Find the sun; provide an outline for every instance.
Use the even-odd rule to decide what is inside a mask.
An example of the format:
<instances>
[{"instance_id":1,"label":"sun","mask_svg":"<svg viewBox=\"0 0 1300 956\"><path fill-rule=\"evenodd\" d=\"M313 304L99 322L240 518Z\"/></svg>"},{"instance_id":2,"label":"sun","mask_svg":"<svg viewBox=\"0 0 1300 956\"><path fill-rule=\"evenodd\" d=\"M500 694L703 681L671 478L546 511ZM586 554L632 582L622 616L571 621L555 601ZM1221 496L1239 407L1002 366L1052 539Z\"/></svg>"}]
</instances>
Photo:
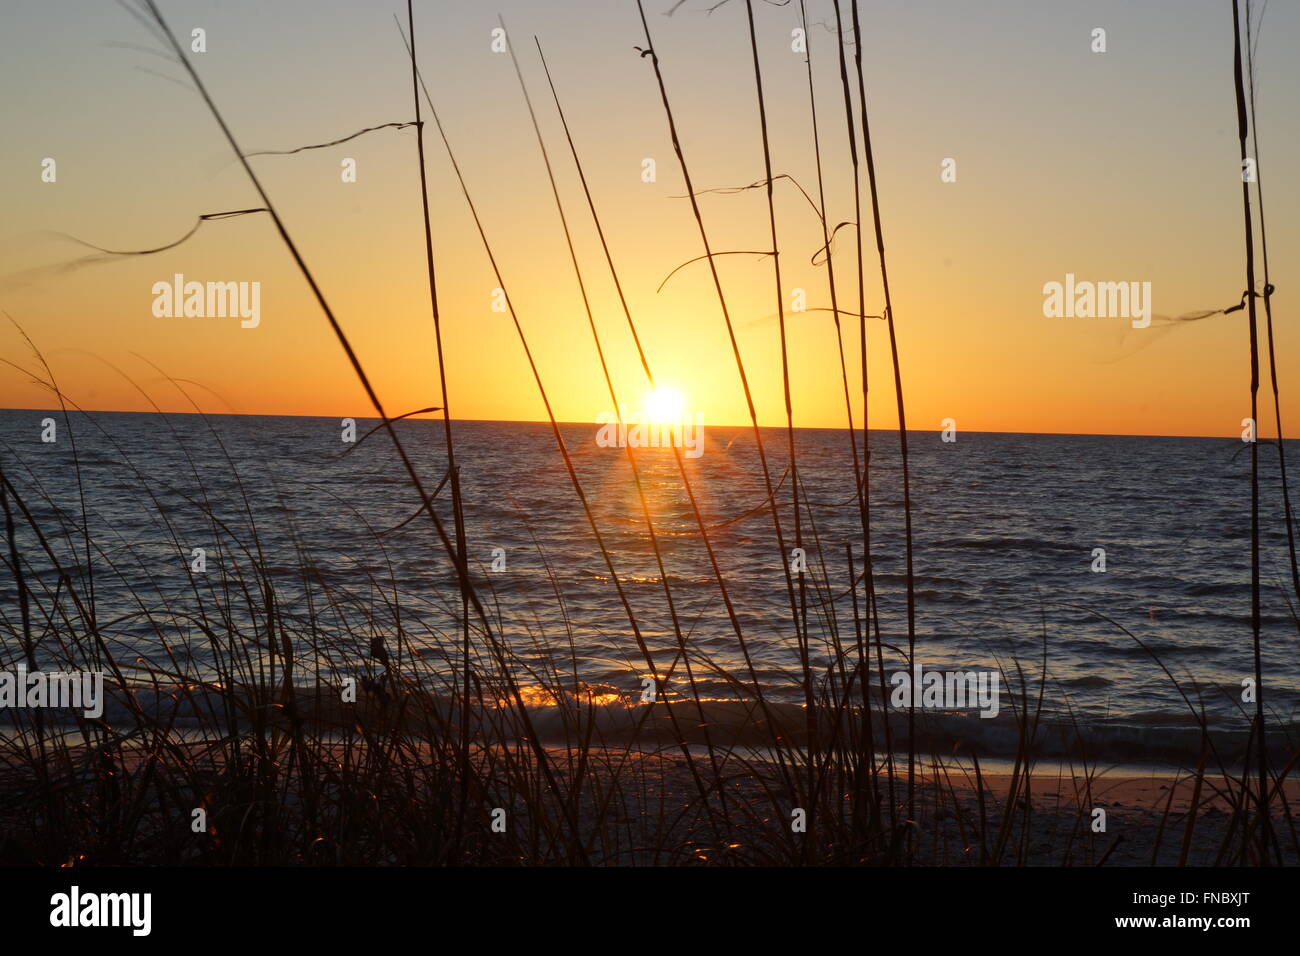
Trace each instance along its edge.
<instances>
[{"instance_id":1,"label":"sun","mask_svg":"<svg viewBox=\"0 0 1300 956\"><path fill-rule=\"evenodd\" d=\"M649 424L680 424L684 421L686 409L686 399L680 390L670 385L659 385L646 392L643 403L643 413L644 421Z\"/></svg>"}]
</instances>

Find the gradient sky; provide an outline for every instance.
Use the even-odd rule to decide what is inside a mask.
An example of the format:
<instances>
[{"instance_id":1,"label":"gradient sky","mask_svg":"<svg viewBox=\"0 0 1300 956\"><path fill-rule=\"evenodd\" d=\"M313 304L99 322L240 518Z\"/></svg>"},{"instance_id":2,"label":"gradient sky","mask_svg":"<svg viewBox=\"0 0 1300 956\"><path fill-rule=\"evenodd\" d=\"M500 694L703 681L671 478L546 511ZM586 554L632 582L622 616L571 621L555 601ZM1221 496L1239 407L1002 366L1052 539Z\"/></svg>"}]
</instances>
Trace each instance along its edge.
<instances>
[{"instance_id":1,"label":"gradient sky","mask_svg":"<svg viewBox=\"0 0 1300 956\"><path fill-rule=\"evenodd\" d=\"M1236 436L1249 407L1246 313L1165 329L1130 330L1126 319L1044 318L1042 285L1072 272L1082 279L1152 282L1155 313L1173 315L1234 304L1245 285L1229 2L930 2L863 2L867 88L910 426L935 430L946 417L968 430ZM39 345L71 399L90 409L148 409L137 385L168 411L188 407L148 363L199 386L206 411L344 416L371 412L320 310L265 215L211 223L177 250L63 272L47 269L88 252L55 234L68 233L109 248L150 248L177 239L203 214L259 204L198 94L165 78L183 74L139 24L112 2L6 0L0 44L5 136L0 144L0 305ZM655 291L669 271L702 252L666 127L634 2L416 2L420 65L459 157L559 419L590 422L610 406L537 145L508 56L490 52L490 32L503 13L540 115L620 399L637 408L645 385L531 42L543 42L653 369L713 425L746 423L746 407L707 266L698 262ZM252 160L392 414L437 404L437 371L427 293L414 130L382 130L335 148ZM206 28L208 52L190 55L245 150L294 148L413 116L410 70L392 16L406 5L315 0L159 1L176 33ZM764 175L744 4L692 0L668 19L671 0L645 0L696 188L748 185ZM494 277L432 124L425 139L452 411L456 418L537 420L545 413L509 316L489 309ZM1293 103L1300 80L1300 5L1270 3L1258 44L1257 93L1284 409L1295 422L1298 352L1289 278L1300 264L1300 124ZM816 191L804 58L789 50L799 5L756 4L775 169ZM771 260L727 255L719 264L763 425L785 423ZM795 424L839 427L845 420L834 333L828 312L789 315ZM810 31L831 223L853 218L850 170L833 36L817 25ZM236 319L153 317L151 286L180 272L189 279L262 282L262 325L245 331ZM784 288L805 287L811 307L829 306L825 268L810 265L821 227L796 190L777 185ZM761 249L769 243L762 190L701 199L714 250ZM885 323L869 322L872 425L896 424ZM54 401L21 371L0 365L0 407L49 408ZM842 308L856 304L854 241L846 230L835 247ZM31 352L8 322L0 330L0 358L35 369ZM867 312L883 305L868 213ZM834 25L829 0L809 0L809 20ZM340 182L341 158L357 158L358 183ZM1090 52L1092 28L1107 29L1108 52ZM40 182L42 158L57 159L58 182ZM957 159L958 182L939 181L943 158ZM658 182L641 182L642 158L657 160ZM844 346L858 354L853 319Z\"/></svg>"}]
</instances>

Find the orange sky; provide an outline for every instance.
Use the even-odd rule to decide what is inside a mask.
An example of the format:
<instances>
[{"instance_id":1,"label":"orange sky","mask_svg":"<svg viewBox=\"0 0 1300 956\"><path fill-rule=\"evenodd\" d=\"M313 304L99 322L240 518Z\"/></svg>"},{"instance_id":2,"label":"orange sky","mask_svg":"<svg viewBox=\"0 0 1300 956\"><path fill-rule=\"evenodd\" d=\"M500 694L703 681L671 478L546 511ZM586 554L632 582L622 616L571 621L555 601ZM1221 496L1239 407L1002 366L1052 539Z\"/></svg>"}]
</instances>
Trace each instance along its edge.
<instances>
[{"instance_id":1,"label":"orange sky","mask_svg":"<svg viewBox=\"0 0 1300 956\"><path fill-rule=\"evenodd\" d=\"M1245 284L1231 73L1231 23L1225 4L1206 2L1173 6L1000 4L978 13L953 3L873 4L868 11L867 84L910 426L933 430L950 417L964 430L1237 436L1249 407L1245 312L1169 328L1130 329L1128 319L1044 317L1042 285L1065 278L1151 282L1155 313L1173 315L1234 304ZM60 272L53 268L88 251L52 234L65 232L113 249L154 247L182 236L200 214L257 205L257 198L196 95L156 75L180 69L125 43L159 48L119 7L22 3L0 43L0 75L16 115L0 159L6 202L0 225L0 306L33 337L72 400L90 409L139 410L189 408L148 363L194 384L205 411L359 417L371 411L307 287L265 215L204 224L195 239L169 252ZM667 273L702 252L664 120L633 4L501 4L542 122L619 399L639 408L646 385L530 41L535 31L545 45L651 366L713 425L749 420L722 317L704 263L689 266L656 292ZM416 4L423 70L458 154L558 418L591 422L610 405L542 163L509 59L489 50L495 7ZM336 148L252 160L392 414L438 403L437 376L425 275L414 130L376 132ZM192 57L245 149L285 149L412 117L410 80L390 11L363 4L175 4L172 26L206 25L210 49ZM509 316L490 310L495 281L433 127L425 139L452 411L457 418L539 420L545 413ZM746 185L764 175L743 5L660 16L669 3L647 4L696 188ZM1300 11L1277 7L1259 44L1260 116L1282 383L1294 382L1300 343L1284 296L1300 255L1300 134L1288 99L1298 80L1288 41L1300 28ZM804 62L788 48L798 9L757 4L774 167L817 195ZM719 266L762 424L785 423L772 260L726 255ZM787 314L795 424L838 427L845 416L834 331L828 312ZM830 222L854 216L833 36L816 26L811 32ZM261 325L243 330L236 318L155 318L151 286L178 273L195 280L261 282ZM811 265L821 227L798 191L781 182L776 193L785 300L802 287L812 308L830 306L825 268ZM701 199L714 250L763 249L770 241L762 190ZM872 426L896 424L885 325L867 321ZM45 408L54 403L23 371L0 366L0 407ZM834 246L842 309L856 307L856 261L851 229ZM0 356L28 370L37 365L8 323L0 331ZM867 217L867 312L881 311L879 276ZM1106 25L1109 51L1089 51L1091 28ZM339 181L342 158L357 159L357 183ZM57 158L57 182L41 182L41 159ZM810 3L810 20L834 22L829 4ZM944 157L957 159L957 182L939 181ZM857 356L856 319L849 319L844 348ZM644 158L656 159L657 182L641 182ZM1300 412L1284 390L1284 415Z\"/></svg>"}]
</instances>

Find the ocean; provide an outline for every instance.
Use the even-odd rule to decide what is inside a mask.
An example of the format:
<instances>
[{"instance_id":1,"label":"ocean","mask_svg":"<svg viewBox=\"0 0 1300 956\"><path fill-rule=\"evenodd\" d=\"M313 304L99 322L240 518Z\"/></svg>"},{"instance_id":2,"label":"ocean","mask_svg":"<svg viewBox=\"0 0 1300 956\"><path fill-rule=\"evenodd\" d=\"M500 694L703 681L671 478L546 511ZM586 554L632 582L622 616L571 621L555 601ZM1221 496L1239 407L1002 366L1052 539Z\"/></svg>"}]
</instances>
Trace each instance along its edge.
<instances>
[{"instance_id":1,"label":"ocean","mask_svg":"<svg viewBox=\"0 0 1300 956\"><path fill-rule=\"evenodd\" d=\"M197 681L211 676L222 638L258 643L256 606L271 592L280 615L330 636L329 653L305 649L294 679L335 681L372 657L372 641L400 633L422 663L454 678L461 637L455 572L388 438L373 419L356 419L356 443L344 442L340 418L72 412L0 411L3 470L46 537L43 545L16 512L16 541L39 612L32 619L40 659L50 666L67 661L57 615L73 599L54 566L62 567L116 654L157 663L171 645L170 665ZM1129 757L1188 724L1202 706L1216 725L1238 733L1250 724L1241 682L1252 677L1249 446L1227 439L1006 434L914 432L910 436L914 542L916 660L925 670L999 669L1012 688L1025 687L1052 719L1126 731ZM649 670L615 583L614 573L669 698L688 695L679 642L687 644L696 691L704 699L744 698L746 680L777 702L802 703L802 663L785 575L795 537L785 430L762 432L787 550L777 543L752 429L708 426L699 458L682 458L735 619L730 615L673 453L660 447L637 450L641 481L672 598L672 611L625 451L597 445L595 424L563 424L559 429L615 572L611 574L547 423L453 422L473 578L516 679L525 689L554 681L612 700L641 698ZM796 432L810 670L819 675L838 665L836 642L855 655L854 598L865 616L866 590L850 588L847 548L860 575L864 546L847 431L799 428ZM1271 720L1290 725L1300 702L1299 630L1288 600L1291 574L1277 478L1277 446L1261 442L1263 693ZM903 500L897 433L871 431L871 556L886 672L906 670L907 630ZM405 420L394 426L430 492L446 474L441 421ZM22 655L17 590L7 550L0 582L0 639L6 665ZM222 570L256 582L253 596L232 592ZM452 529L449 487L436 498L449 535ZM471 653L486 662L493 650L476 636ZM41 441L45 418L55 418L55 441Z\"/></svg>"}]
</instances>

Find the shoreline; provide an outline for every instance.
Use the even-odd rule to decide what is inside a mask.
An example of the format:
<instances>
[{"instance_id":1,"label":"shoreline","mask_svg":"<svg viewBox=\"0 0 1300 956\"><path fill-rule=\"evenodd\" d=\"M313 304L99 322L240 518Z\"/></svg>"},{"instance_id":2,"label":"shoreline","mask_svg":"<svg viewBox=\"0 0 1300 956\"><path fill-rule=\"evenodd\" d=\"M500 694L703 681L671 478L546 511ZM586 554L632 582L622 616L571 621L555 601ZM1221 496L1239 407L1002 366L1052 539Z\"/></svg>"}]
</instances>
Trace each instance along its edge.
<instances>
[{"instance_id":1,"label":"shoreline","mask_svg":"<svg viewBox=\"0 0 1300 956\"><path fill-rule=\"evenodd\" d=\"M974 755L988 768L1026 753L1040 765L1123 767L1129 775L1163 771L1165 776L1196 764L1205 745L1211 766L1238 771L1249 759L1250 723L1207 714L1204 730L1191 715L1168 714L1158 721L1124 717L1063 719L1054 713L1030 714L1028 751L1021 735L1021 700L998 716L988 719L973 711L916 710L916 755L944 754L968 760ZM232 686L195 682L128 686L129 700L119 684L104 686L102 722L110 727L132 725L138 712L153 720L164 714L172 732L200 734L227 723L226 708L233 706L240 722L255 725L260 719L285 729L294 719L312 722L318 736L351 729L360 718L372 726L428 732L430 728L458 727L462 716L458 701L415 682L362 679L352 701L343 701L338 688L327 684L296 686L290 696L283 687ZM571 744L576 729L587 724L601 745L652 748L680 744L760 752L766 749L804 750L809 740L809 720L803 704L771 701L761 708L753 699L671 700L644 703L611 694L585 698L528 685L519 689L530 727L548 747ZM518 706L504 690L483 694L470 708L471 737L506 740ZM841 713L819 709L816 730L823 747L858 736L862 714L856 703ZM1284 766L1300 748L1300 724L1272 723L1268 735L1270 759ZM48 730L81 733L66 710L44 710ZM0 707L0 740L15 736L17 715L26 710ZM897 753L902 746L906 709L889 709ZM871 710L879 744L881 709L877 700ZM882 759L885 748L872 747Z\"/></svg>"}]
</instances>

